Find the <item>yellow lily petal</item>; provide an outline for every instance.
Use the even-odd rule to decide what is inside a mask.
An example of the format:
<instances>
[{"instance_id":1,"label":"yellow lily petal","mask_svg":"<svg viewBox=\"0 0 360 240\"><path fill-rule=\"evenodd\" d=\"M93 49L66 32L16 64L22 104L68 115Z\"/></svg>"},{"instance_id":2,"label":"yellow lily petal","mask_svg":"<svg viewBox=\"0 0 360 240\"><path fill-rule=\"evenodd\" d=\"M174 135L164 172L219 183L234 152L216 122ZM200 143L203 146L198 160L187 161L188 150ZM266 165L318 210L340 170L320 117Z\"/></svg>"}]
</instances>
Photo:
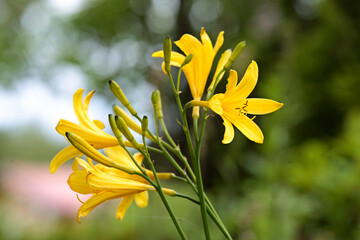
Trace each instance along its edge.
<instances>
[{"instance_id":1,"label":"yellow lily petal","mask_svg":"<svg viewBox=\"0 0 360 240\"><path fill-rule=\"evenodd\" d=\"M75 162L80 166L88 173L90 174L91 173L96 171L93 167L93 165L91 165L87 162L84 160L80 158L75 158Z\"/></svg>"},{"instance_id":2,"label":"yellow lily petal","mask_svg":"<svg viewBox=\"0 0 360 240\"><path fill-rule=\"evenodd\" d=\"M135 201L138 207L145 208L146 206L147 208L149 195L148 191L145 191L134 195L135 199Z\"/></svg>"},{"instance_id":3,"label":"yellow lily petal","mask_svg":"<svg viewBox=\"0 0 360 240\"><path fill-rule=\"evenodd\" d=\"M233 114L225 115L226 118L232 122L235 126L237 128L249 139L257 143L263 143L264 136L260 128L250 119L246 116L242 114L237 114L235 111Z\"/></svg>"},{"instance_id":4,"label":"yellow lily petal","mask_svg":"<svg viewBox=\"0 0 360 240\"><path fill-rule=\"evenodd\" d=\"M180 67L183 62L185 58L185 56L184 55L177 52L172 51L171 54L171 56L170 65L178 67ZM152 55L152 57L160 57L164 58L164 54L163 50L155 52ZM165 74L167 74L165 70L165 64L166 63L162 62L162 69Z\"/></svg>"},{"instance_id":5,"label":"yellow lily petal","mask_svg":"<svg viewBox=\"0 0 360 240\"><path fill-rule=\"evenodd\" d=\"M85 170L77 170L70 175L67 182L71 189L75 192L82 194L87 194L94 193L94 190L91 189L88 184L86 180L87 177L89 173Z\"/></svg>"},{"instance_id":6,"label":"yellow lily petal","mask_svg":"<svg viewBox=\"0 0 360 240\"><path fill-rule=\"evenodd\" d=\"M201 39L203 46L204 52L211 53L213 54L213 46L211 41L209 37L204 28L202 28L200 34ZM212 59L210 57L205 60L210 60L212 63ZM212 55L211 57L213 57ZM210 64L211 66L211 63Z\"/></svg>"},{"instance_id":7,"label":"yellow lily petal","mask_svg":"<svg viewBox=\"0 0 360 240\"><path fill-rule=\"evenodd\" d=\"M212 50L213 48L212 43L208 35L203 27L202 26L200 33L201 40L203 45L206 46L207 49L211 49Z\"/></svg>"},{"instance_id":8,"label":"yellow lily petal","mask_svg":"<svg viewBox=\"0 0 360 240\"><path fill-rule=\"evenodd\" d=\"M223 144L227 144L231 142L233 140L234 136L234 129L232 123L230 121L223 117L223 125L225 126L225 130L224 135L222 142Z\"/></svg>"},{"instance_id":9,"label":"yellow lily petal","mask_svg":"<svg viewBox=\"0 0 360 240\"><path fill-rule=\"evenodd\" d=\"M109 167L114 167L128 173L132 173L136 172L135 168L131 167L132 166L123 165L118 163L112 159L106 156L101 153L95 148L79 136L73 133L67 132L66 137L71 144L81 152L90 158L100 163Z\"/></svg>"},{"instance_id":10,"label":"yellow lily petal","mask_svg":"<svg viewBox=\"0 0 360 240\"><path fill-rule=\"evenodd\" d=\"M118 206L116 213L116 218L121 221L122 221L124 216L126 212L126 211L131 204L134 198L134 195L129 195L131 196L124 196L121 201L119 205Z\"/></svg>"},{"instance_id":11,"label":"yellow lily petal","mask_svg":"<svg viewBox=\"0 0 360 240\"><path fill-rule=\"evenodd\" d=\"M97 191L107 190L110 189L115 192L120 193L127 194L131 194L138 193L142 191L154 189L151 185L146 184L136 181L124 178L120 178L115 176L100 172L96 172L91 174L87 177L87 178L89 186L93 189Z\"/></svg>"},{"instance_id":12,"label":"yellow lily petal","mask_svg":"<svg viewBox=\"0 0 360 240\"><path fill-rule=\"evenodd\" d=\"M133 156L137 163L140 165L142 164L144 157L141 153L135 153Z\"/></svg>"},{"instance_id":13,"label":"yellow lily petal","mask_svg":"<svg viewBox=\"0 0 360 240\"><path fill-rule=\"evenodd\" d=\"M199 100L203 92L206 83L208 72L206 76L201 74L204 74L204 68L210 68L201 62L206 60L204 59L202 45L200 41L194 37L188 34L184 34L180 39L181 40L174 42L186 55L193 54L193 57L190 63L186 65L183 69L187 79L192 95L195 100Z\"/></svg>"},{"instance_id":14,"label":"yellow lily petal","mask_svg":"<svg viewBox=\"0 0 360 240\"><path fill-rule=\"evenodd\" d=\"M131 159L126 151L120 146L114 146L116 147L105 148L105 153L107 156L115 161L120 164L123 165L131 167L136 168L136 166Z\"/></svg>"},{"instance_id":15,"label":"yellow lily petal","mask_svg":"<svg viewBox=\"0 0 360 240\"><path fill-rule=\"evenodd\" d=\"M188 55L191 53L193 54L198 52L201 51L202 45L200 41L196 38L193 36L189 34L184 34L180 39L180 40L173 42L186 54L184 55Z\"/></svg>"},{"instance_id":16,"label":"yellow lily petal","mask_svg":"<svg viewBox=\"0 0 360 240\"><path fill-rule=\"evenodd\" d=\"M226 92L229 92L233 90L236 86L238 78L237 72L233 70L230 70L229 76L228 78L228 82L226 86Z\"/></svg>"},{"instance_id":17,"label":"yellow lily petal","mask_svg":"<svg viewBox=\"0 0 360 240\"><path fill-rule=\"evenodd\" d=\"M52 174L56 172L59 167L68 160L80 154L81 154L76 148L71 145L63 149L59 152L56 155L51 161L49 169Z\"/></svg>"},{"instance_id":18,"label":"yellow lily petal","mask_svg":"<svg viewBox=\"0 0 360 240\"><path fill-rule=\"evenodd\" d=\"M123 196L123 194L120 194L108 191L105 191L95 194L90 198L79 208L77 216L77 221L80 222L80 218L83 217L87 216L93 209L102 203L109 200L119 198Z\"/></svg>"},{"instance_id":19,"label":"yellow lily petal","mask_svg":"<svg viewBox=\"0 0 360 240\"><path fill-rule=\"evenodd\" d=\"M238 85L237 84L236 88L229 92L228 94L235 94L231 92L236 90L236 99L244 99L249 96L251 92L252 92L256 85L258 77L258 67L255 61L252 61L252 62L248 67L242 79Z\"/></svg>"},{"instance_id":20,"label":"yellow lily petal","mask_svg":"<svg viewBox=\"0 0 360 240\"><path fill-rule=\"evenodd\" d=\"M185 56L184 55L174 51L172 51L171 54L171 60L170 64L174 66L180 67L183 62L185 58ZM161 51L154 52L152 55L152 57L159 57L164 58L164 54L163 50L159 50Z\"/></svg>"},{"instance_id":21,"label":"yellow lily petal","mask_svg":"<svg viewBox=\"0 0 360 240\"><path fill-rule=\"evenodd\" d=\"M218 81L217 84L219 83L225 73L226 72L222 72L220 76L219 74L221 70L222 70L224 66L228 61L228 60L231 55L231 50L229 49L222 54L218 62L216 70L214 74L213 79L208 89L208 90L212 90L214 87L216 79Z\"/></svg>"},{"instance_id":22,"label":"yellow lily petal","mask_svg":"<svg viewBox=\"0 0 360 240\"><path fill-rule=\"evenodd\" d=\"M95 129L95 130L99 129L97 127L89 118L87 108L88 110L88 104L94 92L95 91L90 92L86 97L86 104L83 103L83 89L80 89L76 91L73 97L73 106L75 114L80 124L85 126L93 130Z\"/></svg>"},{"instance_id":23,"label":"yellow lily petal","mask_svg":"<svg viewBox=\"0 0 360 240\"><path fill-rule=\"evenodd\" d=\"M273 112L277 110L283 106L283 104L275 101L274 100L258 98L248 98L247 100L246 98L247 104L246 110L247 110L249 114L259 115L266 114Z\"/></svg>"},{"instance_id":24,"label":"yellow lily petal","mask_svg":"<svg viewBox=\"0 0 360 240\"><path fill-rule=\"evenodd\" d=\"M231 55L231 50L229 49L227 49L221 56L218 62L216 70L214 74L213 80L214 82L216 78L219 73L223 68L226 63L227 63L229 58ZM219 77L218 79L221 80L225 72L223 72Z\"/></svg>"},{"instance_id":25,"label":"yellow lily petal","mask_svg":"<svg viewBox=\"0 0 360 240\"><path fill-rule=\"evenodd\" d=\"M85 97L84 100L84 105L83 103L84 108L85 112L86 110L87 112L89 107L90 101L95 92L95 90L90 91Z\"/></svg>"},{"instance_id":26,"label":"yellow lily petal","mask_svg":"<svg viewBox=\"0 0 360 240\"><path fill-rule=\"evenodd\" d=\"M224 31L221 31L218 35L214 48L214 55L215 55L223 44L224 40ZM224 64L225 66L225 63Z\"/></svg>"},{"instance_id":27,"label":"yellow lily petal","mask_svg":"<svg viewBox=\"0 0 360 240\"><path fill-rule=\"evenodd\" d=\"M209 105L210 109L216 113L221 116L223 116L223 106L222 106L224 99L225 95L223 94L215 94L209 101Z\"/></svg>"},{"instance_id":28,"label":"yellow lily petal","mask_svg":"<svg viewBox=\"0 0 360 240\"><path fill-rule=\"evenodd\" d=\"M102 133L98 131L94 131L82 125L74 123L70 121L62 119L60 119L56 127L56 131L60 134L64 136L66 132L72 132L80 136L81 136L87 141L94 145L97 143L101 145L107 146L108 145L113 146L118 145L118 142L116 138L104 132ZM100 125L100 121L96 123Z\"/></svg>"},{"instance_id":29,"label":"yellow lily petal","mask_svg":"<svg viewBox=\"0 0 360 240\"><path fill-rule=\"evenodd\" d=\"M99 129L103 130L105 127L105 125L99 120L93 120L93 122Z\"/></svg>"}]
</instances>

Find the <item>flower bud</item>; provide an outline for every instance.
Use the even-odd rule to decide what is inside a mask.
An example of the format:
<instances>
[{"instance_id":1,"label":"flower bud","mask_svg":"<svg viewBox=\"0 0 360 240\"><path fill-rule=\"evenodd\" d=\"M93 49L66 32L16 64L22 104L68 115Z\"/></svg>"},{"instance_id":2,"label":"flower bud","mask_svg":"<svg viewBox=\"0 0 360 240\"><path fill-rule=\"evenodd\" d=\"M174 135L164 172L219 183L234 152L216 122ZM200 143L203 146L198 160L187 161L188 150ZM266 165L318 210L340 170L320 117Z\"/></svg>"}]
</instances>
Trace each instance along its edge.
<instances>
[{"instance_id":1,"label":"flower bud","mask_svg":"<svg viewBox=\"0 0 360 240\"><path fill-rule=\"evenodd\" d=\"M109 82L110 89L116 97L128 110L134 117L135 115L136 117L137 113L133 108L129 102L125 95L118 84L115 81L111 80Z\"/></svg>"},{"instance_id":2,"label":"flower bud","mask_svg":"<svg viewBox=\"0 0 360 240\"><path fill-rule=\"evenodd\" d=\"M139 145L134 138L125 122L121 117L117 116L115 116L115 122L117 126L120 131L133 146L134 148L138 149L139 147Z\"/></svg>"},{"instance_id":3,"label":"flower bud","mask_svg":"<svg viewBox=\"0 0 360 240\"><path fill-rule=\"evenodd\" d=\"M171 40L169 36L167 36L164 41L163 45L164 57L165 69L166 73L169 73L170 71L170 64L171 58L172 44Z\"/></svg>"},{"instance_id":4,"label":"flower bud","mask_svg":"<svg viewBox=\"0 0 360 240\"><path fill-rule=\"evenodd\" d=\"M190 55L187 55L181 65L181 68L188 64L192 59L193 58L193 54L188 54Z\"/></svg>"},{"instance_id":5,"label":"flower bud","mask_svg":"<svg viewBox=\"0 0 360 240\"><path fill-rule=\"evenodd\" d=\"M160 91L159 90L155 90L152 94L151 99L154 109L156 112L158 118L161 119L163 118L162 106L161 101Z\"/></svg>"},{"instance_id":6,"label":"flower bud","mask_svg":"<svg viewBox=\"0 0 360 240\"><path fill-rule=\"evenodd\" d=\"M224 67L225 71L229 69L233 63L237 58L243 50L246 45L246 43L247 42L243 41L239 43L238 44L233 51L230 56L228 61L227 62Z\"/></svg>"},{"instance_id":7,"label":"flower bud","mask_svg":"<svg viewBox=\"0 0 360 240\"><path fill-rule=\"evenodd\" d=\"M113 132L119 143L121 147L125 147L125 143L122 137L120 130L118 129L115 121L115 117L111 114L108 115L109 121L109 123Z\"/></svg>"},{"instance_id":8,"label":"flower bud","mask_svg":"<svg viewBox=\"0 0 360 240\"><path fill-rule=\"evenodd\" d=\"M148 126L148 118L149 117L145 116L142 118L141 127L142 131L142 135L145 136L147 132Z\"/></svg>"},{"instance_id":9,"label":"flower bud","mask_svg":"<svg viewBox=\"0 0 360 240\"><path fill-rule=\"evenodd\" d=\"M82 153L101 164L102 164L109 167L113 167L128 173L131 174L135 173L137 171L132 168L122 165L119 164L115 162L110 158L102 154L87 142L79 136L75 134L70 132L66 132L65 135L66 137L72 145Z\"/></svg>"},{"instance_id":10,"label":"flower bud","mask_svg":"<svg viewBox=\"0 0 360 240\"><path fill-rule=\"evenodd\" d=\"M125 122L129 128L136 132L140 134L143 134L143 132L140 125L133 120L126 112L126 111L121 108L121 107L117 105L113 105L113 109L114 113L122 118ZM152 141L154 141L154 140L146 131L145 135L146 134L145 136Z\"/></svg>"}]
</instances>

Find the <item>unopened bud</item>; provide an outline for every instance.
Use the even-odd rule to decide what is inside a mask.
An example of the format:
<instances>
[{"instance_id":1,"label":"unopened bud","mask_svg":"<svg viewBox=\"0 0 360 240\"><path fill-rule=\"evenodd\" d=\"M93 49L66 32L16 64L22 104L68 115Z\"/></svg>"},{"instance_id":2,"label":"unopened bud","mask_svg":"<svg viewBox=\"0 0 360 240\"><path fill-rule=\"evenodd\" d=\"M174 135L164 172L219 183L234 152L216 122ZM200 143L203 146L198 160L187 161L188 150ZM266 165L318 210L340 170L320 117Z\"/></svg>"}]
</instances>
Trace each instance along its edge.
<instances>
[{"instance_id":1,"label":"unopened bud","mask_svg":"<svg viewBox=\"0 0 360 240\"><path fill-rule=\"evenodd\" d=\"M110 89L116 97L128 110L134 117L135 115L136 117L137 113L133 108L129 102L125 95L118 84L115 81L111 80L109 82Z\"/></svg>"},{"instance_id":2,"label":"unopened bud","mask_svg":"<svg viewBox=\"0 0 360 240\"><path fill-rule=\"evenodd\" d=\"M109 123L113 132L119 143L121 147L125 147L125 143L122 137L121 132L118 128L115 121L115 117L111 114L108 115L109 121Z\"/></svg>"},{"instance_id":3,"label":"unopened bud","mask_svg":"<svg viewBox=\"0 0 360 240\"><path fill-rule=\"evenodd\" d=\"M120 131L125 137L133 146L134 148L138 149L139 147L139 145L134 138L125 122L121 117L117 116L115 116L115 122L117 126Z\"/></svg>"},{"instance_id":4,"label":"unopened bud","mask_svg":"<svg viewBox=\"0 0 360 240\"><path fill-rule=\"evenodd\" d=\"M177 194L178 193L174 190L166 188L162 188L163 192L167 195L172 196L176 196Z\"/></svg>"},{"instance_id":5,"label":"unopened bud","mask_svg":"<svg viewBox=\"0 0 360 240\"><path fill-rule=\"evenodd\" d=\"M163 45L164 57L165 69L166 73L169 73L170 71L170 65L171 57L172 45L171 38L168 36L167 36L164 41Z\"/></svg>"},{"instance_id":6,"label":"unopened bud","mask_svg":"<svg viewBox=\"0 0 360 240\"><path fill-rule=\"evenodd\" d=\"M187 55L181 65L181 67L183 67L189 63L192 59L193 58L193 54L188 54L190 55Z\"/></svg>"},{"instance_id":7,"label":"unopened bud","mask_svg":"<svg viewBox=\"0 0 360 240\"><path fill-rule=\"evenodd\" d=\"M229 69L233 63L237 58L243 50L246 45L246 43L247 42L243 41L239 43L235 48L231 54L231 56L230 56L228 61L227 62L224 67L225 71Z\"/></svg>"},{"instance_id":8,"label":"unopened bud","mask_svg":"<svg viewBox=\"0 0 360 240\"><path fill-rule=\"evenodd\" d=\"M75 134L70 132L66 132L65 135L66 137L72 145L82 153L89 157L90 158L106 166L110 167L114 167L118 169L126 172L130 174L132 174L136 172L133 168L119 164L115 162L110 158L102 154L87 142L79 136Z\"/></svg>"},{"instance_id":9,"label":"unopened bud","mask_svg":"<svg viewBox=\"0 0 360 240\"><path fill-rule=\"evenodd\" d=\"M121 108L121 107L117 105L113 105L113 109L115 114L121 117L126 123L129 128L140 134L143 134L143 132L140 125L133 120L126 112L126 111ZM146 132L146 137L153 141L154 141L152 137Z\"/></svg>"},{"instance_id":10,"label":"unopened bud","mask_svg":"<svg viewBox=\"0 0 360 240\"><path fill-rule=\"evenodd\" d=\"M145 115L142 119L141 123L142 135L145 136L147 132L148 126L148 117L146 116Z\"/></svg>"},{"instance_id":11,"label":"unopened bud","mask_svg":"<svg viewBox=\"0 0 360 240\"><path fill-rule=\"evenodd\" d=\"M162 106L161 101L160 91L159 90L155 90L152 94L151 99L153 106L158 118L161 119L163 118Z\"/></svg>"}]
</instances>

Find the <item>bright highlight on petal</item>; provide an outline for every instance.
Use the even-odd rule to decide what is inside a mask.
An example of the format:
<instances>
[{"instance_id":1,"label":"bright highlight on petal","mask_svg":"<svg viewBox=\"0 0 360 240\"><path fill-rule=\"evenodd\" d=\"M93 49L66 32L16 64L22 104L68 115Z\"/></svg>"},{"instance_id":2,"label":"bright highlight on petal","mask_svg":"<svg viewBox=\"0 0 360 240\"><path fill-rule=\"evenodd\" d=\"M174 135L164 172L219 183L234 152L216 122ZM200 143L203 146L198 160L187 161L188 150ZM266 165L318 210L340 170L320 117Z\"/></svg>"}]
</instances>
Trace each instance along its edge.
<instances>
[{"instance_id":1,"label":"bright highlight on petal","mask_svg":"<svg viewBox=\"0 0 360 240\"><path fill-rule=\"evenodd\" d=\"M247 98L253 90L257 82L258 76L258 68L256 62L253 60L247 69L245 74L241 81L237 84L238 80L237 72L233 70L230 70L227 86L224 94L215 94L209 101L209 107L223 118L225 129L224 138L222 142L225 144L229 143L233 140L234 134L233 125L249 139L257 143L263 143L264 136L261 130L253 120L254 119L247 116L248 114L259 115L270 113L275 111L282 107L284 104L269 99L253 98Z\"/></svg>"}]
</instances>

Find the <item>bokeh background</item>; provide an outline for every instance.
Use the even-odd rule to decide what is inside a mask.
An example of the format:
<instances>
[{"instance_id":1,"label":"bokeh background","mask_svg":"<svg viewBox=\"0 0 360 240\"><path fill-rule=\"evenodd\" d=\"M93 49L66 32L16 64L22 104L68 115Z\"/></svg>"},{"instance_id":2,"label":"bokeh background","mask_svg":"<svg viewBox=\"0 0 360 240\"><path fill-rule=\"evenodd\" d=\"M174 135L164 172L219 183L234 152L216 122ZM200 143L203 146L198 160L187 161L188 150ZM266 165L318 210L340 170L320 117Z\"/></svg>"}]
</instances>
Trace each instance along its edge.
<instances>
[{"instance_id":1,"label":"bokeh background","mask_svg":"<svg viewBox=\"0 0 360 240\"><path fill-rule=\"evenodd\" d=\"M54 129L59 118L76 121L72 108L72 94L79 88L97 91L90 107L91 116L106 123L113 103L117 103L108 88L107 80L114 79L119 83L138 112L150 116L152 111L150 97L152 91L159 88L162 92L167 124L181 146L185 141L178 123L170 86L160 68L161 59L151 59L151 53L162 48L162 41L167 34L177 41L185 32L199 37L200 28L204 27L214 42L220 30L225 30L225 42L220 52L233 47L241 40L247 40L247 47L232 67L242 75L251 60L257 61L260 69L259 82L252 96L269 98L285 103L284 107L275 113L254 119L264 131L265 141L262 145L252 143L238 132L230 145L220 144L224 130L219 116L209 118L202 155L203 172L206 190L235 239L248 240L305 240L360 239L360 1L352 0L265 0L241 1L222 0L31 0L0 0L0 231L0 239L178 239L175 230L156 194L151 195L149 206L145 210L132 205L121 223L115 219L116 200L99 207L80 223L76 223L76 212L80 203L65 183L70 172L70 164L65 165L53 176L47 171L51 158L67 143ZM197 207L183 200L170 199L190 239L201 239L202 233ZM184 79L182 86L184 102L189 99L189 90ZM214 239L224 239L212 224ZM175 185L170 185L186 192L191 190ZM225 80L218 89L224 91Z\"/></svg>"}]
</instances>

